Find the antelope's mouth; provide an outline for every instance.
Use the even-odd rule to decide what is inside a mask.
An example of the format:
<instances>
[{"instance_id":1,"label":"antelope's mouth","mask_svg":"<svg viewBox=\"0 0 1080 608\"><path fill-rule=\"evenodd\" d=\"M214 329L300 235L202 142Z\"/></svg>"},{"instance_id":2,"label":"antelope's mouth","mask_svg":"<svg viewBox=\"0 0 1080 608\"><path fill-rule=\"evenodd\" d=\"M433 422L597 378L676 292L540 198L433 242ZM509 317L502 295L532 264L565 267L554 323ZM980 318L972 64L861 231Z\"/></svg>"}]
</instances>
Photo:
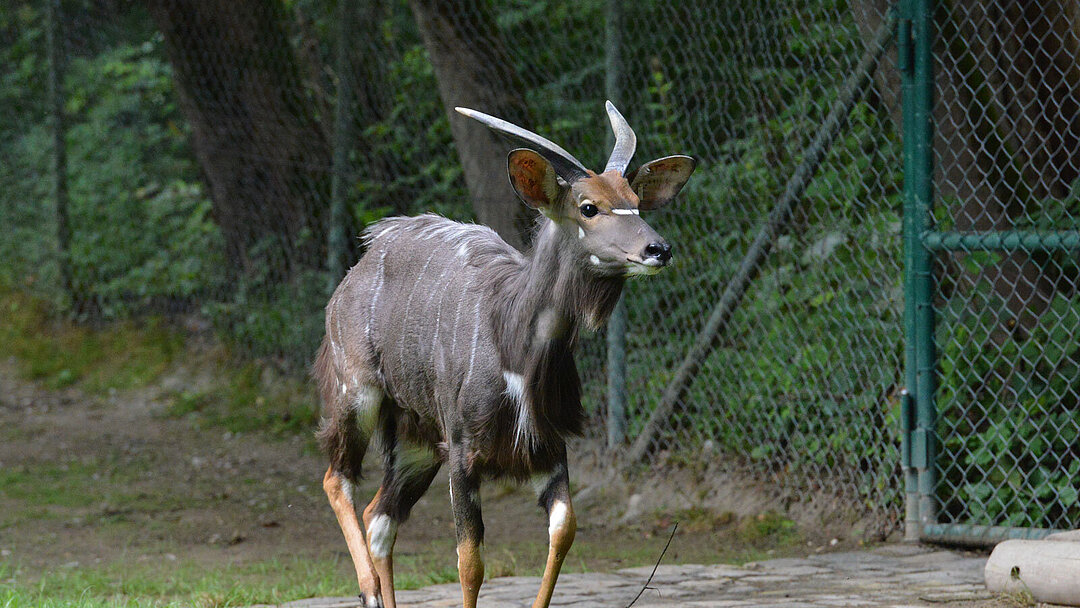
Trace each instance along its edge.
<instances>
[{"instance_id":1,"label":"antelope's mouth","mask_svg":"<svg viewBox=\"0 0 1080 608\"><path fill-rule=\"evenodd\" d=\"M634 255L627 256L626 272L627 276L645 276L654 275L660 272L669 262L663 262L659 259L654 257L644 258Z\"/></svg>"}]
</instances>

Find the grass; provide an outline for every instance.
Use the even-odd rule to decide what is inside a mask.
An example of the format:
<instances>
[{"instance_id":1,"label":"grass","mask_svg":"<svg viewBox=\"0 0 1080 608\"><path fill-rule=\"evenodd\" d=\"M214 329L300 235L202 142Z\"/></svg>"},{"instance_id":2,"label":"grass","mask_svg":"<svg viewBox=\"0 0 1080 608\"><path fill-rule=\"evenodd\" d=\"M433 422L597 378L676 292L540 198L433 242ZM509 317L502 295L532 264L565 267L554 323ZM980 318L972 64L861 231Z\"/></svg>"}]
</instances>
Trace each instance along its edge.
<instances>
[{"instance_id":1,"label":"grass","mask_svg":"<svg viewBox=\"0 0 1080 608\"><path fill-rule=\"evenodd\" d=\"M194 561L155 557L160 563L151 563L142 554L107 565L64 568L42 573L28 573L0 563L0 608L22 606L94 608L104 607L191 606L210 608L278 603L311 597L352 596L356 590L349 558L296 556L286 559L269 559L248 563L209 567ZM564 573L595 571L586 564L607 564L617 568L654 564L666 538L658 534L628 551L626 547L600 542L576 543L565 565ZM445 547L433 547L431 552L413 555L400 555L395 559L396 587L402 590L458 581L449 536ZM795 537L787 532L791 527L779 515L726 523L726 529L750 530L759 548L743 547L725 554L721 561L740 563L774 556L766 547L789 546ZM492 548L485 558L487 579L503 576L540 576L547 546L539 541ZM699 561L694 553L680 557L670 550L663 563Z\"/></svg>"},{"instance_id":2,"label":"grass","mask_svg":"<svg viewBox=\"0 0 1080 608\"><path fill-rule=\"evenodd\" d=\"M82 567L62 569L45 574L32 580L22 572L0 564L0 608L13 608L21 606L94 608L101 607L191 606L211 608L260 604L274 604L312 597L356 596L356 582L351 576L341 574L344 569L351 571L351 566L337 559L301 557L274 559L246 564L212 568L190 561L178 560L160 564L126 562L102 567ZM457 581L456 569L445 567L420 575L413 573L407 562L401 565L405 571L395 577L396 587L403 590Z\"/></svg>"},{"instance_id":3,"label":"grass","mask_svg":"<svg viewBox=\"0 0 1080 608\"><path fill-rule=\"evenodd\" d=\"M166 415L178 418L187 418L198 428L212 427L223 428L234 433L259 431L281 436L309 433L317 424L319 408L311 385L302 379L278 376L265 367L253 362L247 362L234 367L227 377L210 389L182 391L174 394ZM263 379L269 375L271 380Z\"/></svg>"},{"instance_id":4,"label":"grass","mask_svg":"<svg viewBox=\"0 0 1080 608\"><path fill-rule=\"evenodd\" d=\"M157 379L185 349L182 335L157 318L112 323L100 329L83 326L55 318L49 314L46 304L18 291L0 289L0 341L6 345L6 351L17 358L21 374L26 378L42 381L48 388L59 389L78 384L85 391L95 394L144 386Z\"/></svg>"},{"instance_id":5,"label":"grass","mask_svg":"<svg viewBox=\"0 0 1080 608\"><path fill-rule=\"evenodd\" d=\"M181 361L191 365L192 359L213 372L214 384L197 390L177 391L172 396L168 416L189 418L199 427L218 427L235 432L263 431L279 436L310 433L318 419L318 406L313 389L307 379L281 375L263 361L242 361L219 347L210 352L193 353L186 343L184 333L158 318L117 321L92 328L51 315L46 304L20 291L0 286L0 340L17 359L20 373L24 378L39 381L52 390L75 387L91 395L103 395L115 390L128 390L151 385Z\"/></svg>"},{"instance_id":6,"label":"grass","mask_svg":"<svg viewBox=\"0 0 1080 608\"><path fill-rule=\"evenodd\" d=\"M24 572L0 565L0 608L27 606L125 607L130 606L187 606L212 607L243 606L260 603L278 603L311 597L354 595L355 582L340 575L340 564L335 560L298 557L208 568L196 562L184 560L166 560L165 564L131 560L106 566L63 568L33 577Z\"/></svg>"},{"instance_id":7,"label":"grass","mask_svg":"<svg viewBox=\"0 0 1080 608\"><path fill-rule=\"evenodd\" d=\"M142 489L138 471L148 470L148 466L138 461L129 461L121 465L113 458L105 460L97 459L60 462L35 462L0 468L0 530L17 525L24 525L47 520L76 518L88 525L100 526L121 523L129 513L152 514L169 512L181 505L188 507L200 506L206 503L205 493L166 494Z\"/></svg>"}]
</instances>

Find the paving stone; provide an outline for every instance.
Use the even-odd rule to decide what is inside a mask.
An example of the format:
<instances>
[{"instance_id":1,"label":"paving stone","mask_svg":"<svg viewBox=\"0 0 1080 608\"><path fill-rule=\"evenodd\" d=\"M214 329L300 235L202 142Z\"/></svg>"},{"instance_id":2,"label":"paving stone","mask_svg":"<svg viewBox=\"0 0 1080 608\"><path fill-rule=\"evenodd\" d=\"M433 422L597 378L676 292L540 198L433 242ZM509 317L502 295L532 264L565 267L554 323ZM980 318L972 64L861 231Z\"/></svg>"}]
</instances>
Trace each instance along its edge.
<instances>
[{"instance_id":1,"label":"paving stone","mask_svg":"<svg viewBox=\"0 0 1080 608\"><path fill-rule=\"evenodd\" d=\"M662 565L634 608L689 606L700 608L736 608L745 606L759 608L912 608L951 602L963 602L966 608L990 607L992 603L982 584L982 570L986 559L910 545L890 545L867 550L760 561L740 567L727 565ZM561 577L552 602L553 608L626 607L652 573L652 565L606 573L567 574ZM524 608L530 606L539 586L539 579L531 577L503 577L486 582L479 597L480 608ZM397 593L401 608L437 608L460 606L460 588L456 582ZM353 608L359 604L356 597L307 599L287 604L288 608Z\"/></svg>"}]
</instances>

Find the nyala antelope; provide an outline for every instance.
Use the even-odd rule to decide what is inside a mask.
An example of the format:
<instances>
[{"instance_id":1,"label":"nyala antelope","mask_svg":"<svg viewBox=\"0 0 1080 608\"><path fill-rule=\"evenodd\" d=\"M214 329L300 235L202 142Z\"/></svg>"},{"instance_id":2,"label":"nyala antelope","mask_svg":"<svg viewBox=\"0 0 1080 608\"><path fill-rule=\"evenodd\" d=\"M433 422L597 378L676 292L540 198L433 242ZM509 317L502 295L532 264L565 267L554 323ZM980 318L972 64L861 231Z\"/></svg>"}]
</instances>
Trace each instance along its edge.
<instances>
[{"instance_id":1,"label":"nyala antelope","mask_svg":"<svg viewBox=\"0 0 1080 608\"><path fill-rule=\"evenodd\" d=\"M610 101L606 109L617 140L604 172L597 174L550 140L497 118L461 107L456 111L532 147L508 153L510 183L524 203L542 213L531 252L523 255L486 227L458 223L433 215L384 219L365 231L366 252L337 288L326 308L326 333L314 365L325 413L318 437L330 463L323 483L354 562L364 608L395 607L392 554L397 530L445 462L449 470L450 496L457 537L458 568L465 608L473 608L483 579L482 545L484 532L478 489L483 478L531 479L548 520L549 551L541 586L533 607L547 607L576 528L568 480L566 438L581 431L584 415L580 399L580 383L572 352L579 327L598 328L609 316L628 276L656 274L671 261L671 247L638 214L671 202L693 172L696 163L688 156L670 156L650 162L624 175L636 147L636 135ZM385 464L381 486L359 516L354 490L370 438L377 437Z\"/></svg>"}]
</instances>

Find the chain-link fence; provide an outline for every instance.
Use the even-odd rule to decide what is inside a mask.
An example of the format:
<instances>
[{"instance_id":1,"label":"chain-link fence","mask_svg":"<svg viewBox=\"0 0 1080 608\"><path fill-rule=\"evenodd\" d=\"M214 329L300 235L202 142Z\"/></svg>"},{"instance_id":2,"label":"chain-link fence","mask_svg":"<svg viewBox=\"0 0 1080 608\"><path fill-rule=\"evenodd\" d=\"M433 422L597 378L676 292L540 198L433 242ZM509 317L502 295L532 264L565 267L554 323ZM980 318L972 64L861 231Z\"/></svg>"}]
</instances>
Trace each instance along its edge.
<instances>
[{"instance_id":1,"label":"chain-link fence","mask_svg":"<svg viewBox=\"0 0 1080 608\"><path fill-rule=\"evenodd\" d=\"M901 435L904 376L903 208L900 83L886 1L785 0L710 2L441 2L210 1L18 0L0 7L1 102L0 280L26 288L85 319L165 313L199 321L236 349L304 370L320 337L327 291L361 252L354 237L365 224L386 215L427 211L489 223L516 246L527 244L529 219L505 183L506 142L446 111L462 104L513 120L558 142L590 166L600 167L609 147L603 100L612 97L639 134L638 161L674 153L695 155L699 168L677 202L648 219L675 247L672 271L627 286L624 336L585 336L580 362L595 435L629 443L633 455L657 467L719 458L768 476L793 493L810 489L841 496L894 527L902 517ZM942 512L950 522L982 518L995 524L1053 527L1075 522L1076 377L1074 251L1015 250L995 254L976 247L938 258ZM938 35L937 182L939 227L958 230L1075 228L1073 184L1075 11L1034 19L1009 2L943 4ZM626 394L626 407L607 408L609 393ZM625 363L605 349L625 342ZM625 378L621 391L606 388L607 377ZM1049 504L1040 516L1022 506Z\"/></svg>"},{"instance_id":2,"label":"chain-link fence","mask_svg":"<svg viewBox=\"0 0 1080 608\"><path fill-rule=\"evenodd\" d=\"M1080 441L1080 341L1080 297L1077 292L1080 215L1077 186L1080 169L1080 72L1076 60L1080 45L1080 7L1070 2L949 2L938 8L935 54L937 135L934 148L937 232L923 238L935 253L937 337L940 373L937 389L939 443L937 493L941 503L931 532L943 535L1032 534L1007 528L1074 528L1080 525Z\"/></svg>"}]
</instances>

